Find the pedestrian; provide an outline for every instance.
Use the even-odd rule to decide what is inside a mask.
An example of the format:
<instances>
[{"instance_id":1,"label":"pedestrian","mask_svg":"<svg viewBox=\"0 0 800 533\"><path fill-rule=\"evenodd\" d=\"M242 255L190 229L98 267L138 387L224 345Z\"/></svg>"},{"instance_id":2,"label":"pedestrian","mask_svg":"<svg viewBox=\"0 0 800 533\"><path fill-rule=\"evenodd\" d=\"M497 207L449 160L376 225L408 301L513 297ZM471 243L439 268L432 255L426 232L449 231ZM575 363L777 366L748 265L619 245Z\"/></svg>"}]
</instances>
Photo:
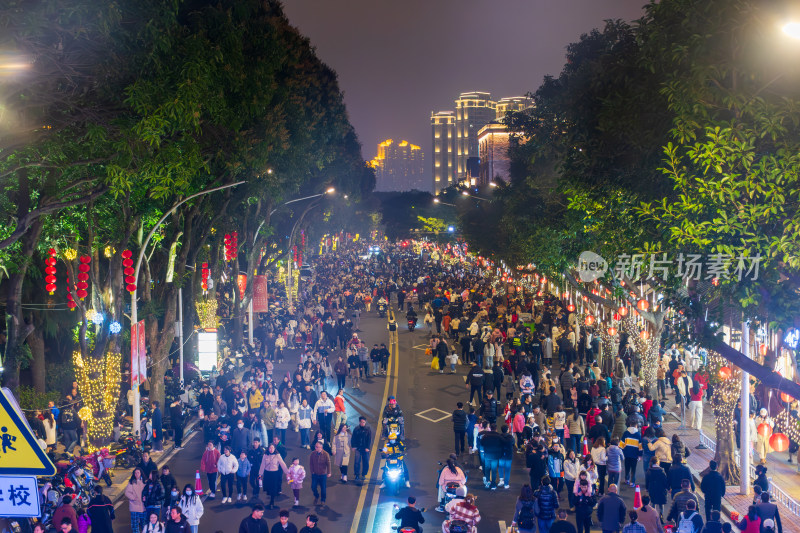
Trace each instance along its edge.
<instances>
[{"instance_id":1,"label":"pedestrian","mask_svg":"<svg viewBox=\"0 0 800 533\"><path fill-rule=\"evenodd\" d=\"M184 421L183 410L180 399L176 399L170 406L170 423L173 431L174 447L177 450L182 449L183 427Z\"/></svg>"},{"instance_id":2,"label":"pedestrian","mask_svg":"<svg viewBox=\"0 0 800 533\"><path fill-rule=\"evenodd\" d=\"M312 419L314 423L319 422L319 428L323 435L326 441L330 441L332 415L335 409L334 403L328 396L326 391L322 391L319 398L315 404L312 413Z\"/></svg>"},{"instance_id":3,"label":"pedestrian","mask_svg":"<svg viewBox=\"0 0 800 533\"><path fill-rule=\"evenodd\" d=\"M559 506L558 496L551 486L551 477L546 475L541 478L541 488L535 492L534 496L537 501L537 505L534 510L537 520L539 531L548 531L555 520L556 512Z\"/></svg>"},{"instance_id":4,"label":"pedestrian","mask_svg":"<svg viewBox=\"0 0 800 533\"><path fill-rule=\"evenodd\" d=\"M606 464L608 479L608 483L618 485L624 462L624 453L619 446L619 440L613 436L609 446L606 450Z\"/></svg>"},{"instance_id":5,"label":"pedestrian","mask_svg":"<svg viewBox=\"0 0 800 533\"><path fill-rule=\"evenodd\" d=\"M110 499L103 494L103 488L98 484L93 487L94 494L87 508L87 513L90 519L92 527L92 533L113 533L113 527L112 523L115 518L115 513L114 506Z\"/></svg>"},{"instance_id":6,"label":"pedestrian","mask_svg":"<svg viewBox=\"0 0 800 533\"><path fill-rule=\"evenodd\" d=\"M695 489L693 477L688 467L684 464L680 462L680 458L677 456L673 456L673 463L667 475L669 482L672 497L674 498L677 493L682 490L682 482L687 480L690 484L692 492Z\"/></svg>"},{"instance_id":7,"label":"pedestrian","mask_svg":"<svg viewBox=\"0 0 800 533\"><path fill-rule=\"evenodd\" d=\"M520 494L517 499L512 525L517 527L519 533L535 533L536 523L536 519L534 511L534 499L533 492L529 484L524 484L521 489Z\"/></svg>"},{"instance_id":8,"label":"pedestrian","mask_svg":"<svg viewBox=\"0 0 800 533\"><path fill-rule=\"evenodd\" d=\"M760 497L761 499L760 503L756 504L756 507L758 514L762 521L762 530L766 525L766 521L771 520L776 528L777 533L781 533L783 532L781 519L778 507L775 503L770 503L770 494L767 492L762 492Z\"/></svg>"},{"instance_id":9,"label":"pedestrian","mask_svg":"<svg viewBox=\"0 0 800 533\"><path fill-rule=\"evenodd\" d=\"M300 533L322 533L322 531L317 527L318 519L317 515L313 514L309 514L306 518L306 524L302 529L301 527Z\"/></svg>"},{"instance_id":10,"label":"pedestrian","mask_svg":"<svg viewBox=\"0 0 800 533\"><path fill-rule=\"evenodd\" d=\"M288 468L287 476L287 480L290 484L294 497L294 505L296 508L299 504L300 491L302 488L302 484L306 476L305 468L300 463L299 458L294 457L291 464Z\"/></svg>"},{"instance_id":11,"label":"pedestrian","mask_svg":"<svg viewBox=\"0 0 800 533\"><path fill-rule=\"evenodd\" d=\"M622 533L648 533L644 525L638 522L639 514L636 510L632 510L627 513L631 522L623 527Z\"/></svg>"},{"instance_id":12,"label":"pedestrian","mask_svg":"<svg viewBox=\"0 0 800 533\"><path fill-rule=\"evenodd\" d=\"M142 476L145 481L150 478L150 473L157 470L157 466L150 456L150 452L144 451L142 454L142 458L140 462L137 466L142 472Z\"/></svg>"},{"instance_id":13,"label":"pedestrian","mask_svg":"<svg viewBox=\"0 0 800 533\"><path fill-rule=\"evenodd\" d=\"M703 521L698 511L698 504L696 500L689 500L684 511L679 514L675 519L677 527L676 531L679 533L683 533L688 531L694 533L699 533L703 527ZM746 533L746 529L743 528L743 533Z\"/></svg>"},{"instance_id":14,"label":"pedestrian","mask_svg":"<svg viewBox=\"0 0 800 533\"><path fill-rule=\"evenodd\" d=\"M314 495L314 506L320 502L324 505L326 500L327 492L327 480L331 475L331 459L329 454L323 450L323 442L316 441L314 446L314 450L310 455L310 472L312 476L312 491Z\"/></svg>"},{"instance_id":15,"label":"pedestrian","mask_svg":"<svg viewBox=\"0 0 800 533\"><path fill-rule=\"evenodd\" d=\"M339 429L342 424L346 423L347 419L344 394L344 389L340 388L334 398L333 430L334 434L338 433Z\"/></svg>"},{"instance_id":16,"label":"pedestrian","mask_svg":"<svg viewBox=\"0 0 800 533\"><path fill-rule=\"evenodd\" d=\"M77 532L79 527L77 513L72 504L73 498L69 495L64 495L60 504L53 514L52 521L55 524L61 524L64 519L69 519L73 530Z\"/></svg>"},{"instance_id":17,"label":"pedestrian","mask_svg":"<svg viewBox=\"0 0 800 533\"><path fill-rule=\"evenodd\" d=\"M139 533L145 522L145 508L142 496L142 492L144 488L144 482L141 469L137 466L133 471L130 479L128 485L125 490L125 497L128 498L132 533Z\"/></svg>"},{"instance_id":18,"label":"pedestrian","mask_svg":"<svg viewBox=\"0 0 800 533\"><path fill-rule=\"evenodd\" d=\"M670 512L667 517L667 520L675 520L677 523L681 514L689 508L689 503L694 502L696 509L699 504L697 497L694 493L690 491L690 485L688 480L682 480L681 491L673 495L672 506Z\"/></svg>"},{"instance_id":19,"label":"pedestrian","mask_svg":"<svg viewBox=\"0 0 800 533\"><path fill-rule=\"evenodd\" d=\"M163 417L159 402L157 401L152 401L153 409L151 416L151 420L153 435L153 451L158 452L163 452Z\"/></svg>"},{"instance_id":20,"label":"pedestrian","mask_svg":"<svg viewBox=\"0 0 800 533\"><path fill-rule=\"evenodd\" d=\"M652 457L650 462L650 466L646 473L645 487L651 499L653 506L657 508L660 516L663 516L665 506L667 502L667 496L669 485L667 476L656 457Z\"/></svg>"},{"instance_id":21,"label":"pedestrian","mask_svg":"<svg viewBox=\"0 0 800 533\"><path fill-rule=\"evenodd\" d=\"M215 497L218 468L218 462L221 455L219 451L214 445L213 441L209 441L206 445L206 448L201 458L200 471L206 473L207 479L209 485L208 494L208 499L214 499Z\"/></svg>"},{"instance_id":22,"label":"pedestrian","mask_svg":"<svg viewBox=\"0 0 800 533\"><path fill-rule=\"evenodd\" d=\"M605 446L605 441L603 437L599 437L592 443L591 456L593 461L597 469L599 484L599 493L604 495L607 469L607 454Z\"/></svg>"},{"instance_id":23,"label":"pedestrian","mask_svg":"<svg viewBox=\"0 0 800 533\"><path fill-rule=\"evenodd\" d=\"M282 509L279 513L279 521L272 526L269 533L298 533L297 527L289 521L290 515L289 510Z\"/></svg>"},{"instance_id":24,"label":"pedestrian","mask_svg":"<svg viewBox=\"0 0 800 533\"><path fill-rule=\"evenodd\" d=\"M664 530L663 523L659 514L654 507L650 506L650 497L647 495L642 495L642 505L638 510L638 521L645 529L646 533L660 533Z\"/></svg>"},{"instance_id":25,"label":"pedestrian","mask_svg":"<svg viewBox=\"0 0 800 533\"><path fill-rule=\"evenodd\" d=\"M204 512L204 508L203 503L197 491L193 490L191 484L186 484L183 490L183 494L180 500L178 513L184 516L187 524L190 526L192 533L198 533L199 522ZM171 516L173 512L171 509Z\"/></svg>"},{"instance_id":26,"label":"pedestrian","mask_svg":"<svg viewBox=\"0 0 800 533\"><path fill-rule=\"evenodd\" d=\"M608 493L601 498L597 505L597 515L604 533L608 533L619 532L625 519L627 509L625 503L619 496L617 492L617 486L611 483L608 487Z\"/></svg>"},{"instance_id":27,"label":"pedestrian","mask_svg":"<svg viewBox=\"0 0 800 533\"><path fill-rule=\"evenodd\" d=\"M460 455L464 453L465 449L465 445L467 425L467 415L463 408L463 402L457 402L457 407L453 412L451 417L453 426L455 445L455 454Z\"/></svg>"},{"instance_id":28,"label":"pedestrian","mask_svg":"<svg viewBox=\"0 0 800 533\"><path fill-rule=\"evenodd\" d=\"M707 522L711 520L711 514L712 510L716 510L721 511L721 499L725 496L726 488L726 482L719 472L717 471L718 465L716 461L712 460L709 464L709 470L701 480L700 489L703 493L705 501L705 514Z\"/></svg>"},{"instance_id":29,"label":"pedestrian","mask_svg":"<svg viewBox=\"0 0 800 533\"><path fill-rule=\"evenodd\" d=\"M151 471L149 477L145 482L142 492L142 499L145 506L145 512L147 516L152 512L158 515L161 511L165 497L164 489L162 484L156 471Z\"/></svg>"},{"instance_id":30,"label":"pedestrian","mask_svg":"<svg viewBox=\"0 0 800 533\"><path fill-rule=\"evenodd\" d=\"M234 485L234 479L239 467L239 463L235 456L231 453L232 451L230 446L225 446L223 455L219 456L217 465L221 488L223 497L221 503L232 503L232 496Z\"/></svg>"},{"instance_id":31,"label":"pedestrian","mask_svg":"<svg viewBox=\"0 0 800 533\"><path fill-rule=\"evenodd\" d=\"M239 528L239 533L269 533L269 529L266 521L263 517L265 508L260 504L255 504L251 510L250 514L241 521Z\"/></svg>"},{"instance_id":32,"label":"pedestrian","mask_svg":"<svg viewBox=\"0 0 800 533\"><path fill-rule=\"evenodd\" d=\"M340 471L340 482L347 484L347 477L348 467L350 459L351 447L350 443L352 435L347 424L343 423L332 440L332 449L335 465L339 467Z\"/></svg>"},{"instance_id":33,"label":"pedestrian","mask_svg":"<svg viewBox=\"0 0 800 533\"><path fill-rule=\"evenodd\" d=\"M270 497L270 502L266 508L270 510L274 508L274 501L280 491L281 483L281 469L285 475L288 473L288 469L283 459L276 448L275 444L270 443L262 458L259 470L259 476L262 485L265 491Z\"/></svg>"},{"instance_id":34,"label":"pedestrian","mask_svg":"<svg viewBox=\"0 0 800 533\"><path fill-rule=\"evenodd\" d=\"M707 521L703 528L702 533L723 533L723 524L721 518L720 511L714 510L711 514L710 520ZM727 523L728 527L731 526ZM775 533L770 531L769 533Z\"/></svg>"},{"instance_id":35,"label":"pedestrian","mask_svg":"<svg viewBox=\"0 0 800 533\"><path fill-rule=\"evenodd\" d=\"M237 501L247 501L247 485L251 470L252 470L252 465L248 459L247 451L243 451L239 454L238 465L236 475Z\"/></svg>"},{"instance_id":36,"label":"pedestrian","mask_svg":"<svg viewBox=\"0 0 800 533\"><path fill-rule=\"evenodd\" d=\"M580 462L574 450L569 450L565 458L563 466L564 477L568 498L569 507L570 511L573 511L575 506L575 493L574 495L575 484L580 472Z\"/></svg>"},{"instance_id":37,"label":"pedestrian","mask_svg":"<svg viewBox=\"0 0 800 533\"><path fill-rule=\"evenodd\" d=\"M366 418L360 415L359 423L355 428L352 433L350 445L351 449L354 453L354 480L357 482L366 478L369 467L369 458L370 448L372 444L372 432L367 423Z\"/></svg>"},{"instance_id":38,"label":"pedestrian","mask_svg":"<svg viewBox=\"0 0 800 533\"><path fill-rule=\"evenodd\" d=\"M577 533L590 533L590 529L592 524L592 513L597 501L592 485L589 480L586 472L582 472L577 485L574 490L574 504L576 517Z\"/></svg>"},{"instance_id":39,"label":"pedestrian","mask_svg":"<svg viewBox=\"0 0 800 533\"><path fill-rule=\"evenodd\" d=\"M143 533L165 533L165 525L159 521L159 513L154 511L148 513L147 521L143 530Z\"/></svg>"},{"instance_id":40,"label":"pedestrian","mask_svg":"<svg viewBox=\"0 0 800 533\"><path fill-rule=\"evenodd\" d=\"M169 511L168 518L165 524L164 533L182 533L197 532L190 525L186 516L182 512L180 506L172 506Z\"/></svg>"},{"instance_id":41,"label":"pedestrian","mask_svg":"<svg viewBox=\"0 0 800 533\"><path fill-rule=\"evenodd\" d=\"M747 514L736 524L741 533L760 533L761 523L761 519L758 515L756 506L752 505L749 506Z\"/></svg>"}]
</instances>

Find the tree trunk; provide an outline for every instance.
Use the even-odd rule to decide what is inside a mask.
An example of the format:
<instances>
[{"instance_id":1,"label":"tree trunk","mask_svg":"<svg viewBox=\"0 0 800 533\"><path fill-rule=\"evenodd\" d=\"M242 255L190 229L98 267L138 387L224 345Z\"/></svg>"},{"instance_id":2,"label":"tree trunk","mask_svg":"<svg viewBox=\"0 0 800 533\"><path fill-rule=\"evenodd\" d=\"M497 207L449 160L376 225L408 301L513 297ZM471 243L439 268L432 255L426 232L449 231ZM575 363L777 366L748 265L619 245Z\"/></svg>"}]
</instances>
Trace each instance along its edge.
<instances>
[{"instance_id":1,"label":"tree trunk","mask_svg":"<svg viewBox=\"0 0 800 533\"><path fill-rule=\"evenodd\" d=\"M31 324L26 323L21 305L24 280L43 227L43 219L38 217L21 239L21 247L17 269L9 276L6 306L6 331L7 337L3 364L4 368L3 381L5 386L16 392L19 386L19 378L21 359L21 347L35 327Z\"/></svg>"},{"instance_id":2,"label":"tree trunk","mask_svg":"<svg viewBox=\"0 0 800 533\"><path fill-rule=\"evenodd\" d=\"M718 471L723 477L728 485L734 485L740 483L740 473L739 464L735 456L736 445L735 442L735 430L733 424L723 423L718 418L716 423L717 439L717 446L714 460L718 463Z\"/></svg>"},{"instance_id":3,"label":"tree trunk","mask_svg":"<svg viewBox=\"0 0 800 533\"><path fill-rule=\"evenodd\" d=\"M44 393L46 388L45 349L45 344L42 332L40 328L34 328L27 339L27 343L32 353L32 359L31 366L33 386L37 393Z\"/></svg>"},{"instance_id":4,"label":"tree trunk","mask_svg":"<svg viewBox=\"0 0 800 533\"><path fill-rule=\"evenodd\" d=\"M177 308L177 290L173 284L169 284L168 288L159 296L165 303L164 313L162 318L163 324L159 328L159 321L154 317L149 317L147 321L147 330L150 341L152 368L151 372L150 401L157 400L162 408L164 407L165 393L165 374L169 366L169 353L174 337L174 324L176 320Z\"/></svg>"}]
</instances>

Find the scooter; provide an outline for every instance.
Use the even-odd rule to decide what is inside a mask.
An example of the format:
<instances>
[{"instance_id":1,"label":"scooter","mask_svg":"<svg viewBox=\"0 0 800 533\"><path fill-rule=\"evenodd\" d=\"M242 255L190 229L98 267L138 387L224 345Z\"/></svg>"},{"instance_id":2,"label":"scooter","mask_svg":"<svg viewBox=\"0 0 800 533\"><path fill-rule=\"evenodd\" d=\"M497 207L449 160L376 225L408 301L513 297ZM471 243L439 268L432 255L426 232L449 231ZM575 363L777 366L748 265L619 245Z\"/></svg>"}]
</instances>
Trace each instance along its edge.
<instances>
[{"instance_id":1,"label":"scooter","mask_svg":"<svg viewBox=\"0 0 800 533\"><path fill-rule=\"evenodd\" d=\"M386 304L380 303L379 303L377 307L378 313L380 318L385 318L386 316L387 307Z\"/></svg>"},{"instance_id":2,"label":"scooter","mask_svg":"<svg viewBox=\"0 0 800 533\"><path fill-rule=\"evenodd\" d=\"M408 318L408 329L411 333L412 332L416 329L417 320L416 316L414 317Z\"/></svg>"},{"instance_id":3,"label":"scooter","mask_svg":"<svg viewBox=\"0 0 800 533\"><path fill-rule=\"evenodd\" d=\"M384 481L387 491L392 494L397 495L401 486L405 484L404 465L403 455L394 454L387 456L384 468Z\"/></svg>"}]
</instances>

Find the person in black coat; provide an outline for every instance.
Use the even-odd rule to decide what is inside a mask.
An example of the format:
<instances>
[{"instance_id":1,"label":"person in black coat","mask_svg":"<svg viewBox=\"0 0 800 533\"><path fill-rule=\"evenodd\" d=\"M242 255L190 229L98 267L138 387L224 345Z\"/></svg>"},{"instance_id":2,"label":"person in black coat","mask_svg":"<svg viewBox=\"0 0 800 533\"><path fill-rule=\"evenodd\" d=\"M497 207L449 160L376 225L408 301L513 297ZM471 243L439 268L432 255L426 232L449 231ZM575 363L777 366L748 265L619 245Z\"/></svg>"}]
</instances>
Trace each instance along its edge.
<instances>
[{"instance_id":1,"label":"person in black coat","mask_svg":"<svg viewBox=\"0 0 800 533\"><path fill-rule=\"evenodd\" d=\"M711 510L721 510L721 499L725 496L726 486L724 478L717 471L718 464L712 460L709 465L709 472L703 478L700 485L700 488L704 495L705 501L705 513L707 522L711 520Z\"/></svg>"},{"instance_id":2,"label":"person in black coat","mask_svg":"<svg viewBox=\"0 0 800 533\"><path fill-rule=\"evenodd\" d=\"M668 480L666 473L654 456L650 463L650 467L646 472L646 479L645 486L651 499L651 503L659 510L659 514L663 517L664 506L667 504Z\"/></svg>"},{"instance_id":3,"label":"person in black coat","mask_svg":"<svg viewBox=\"0 0 800 533\"><path fill-rule=\"evenodd\" d=\"M91 521L92 529L92 533L113 533L113 529L112 522L115 518L114 505L108 497L103 495L103 490L101 485L95 485L94 490L94 495L90 501L86 511Z\"/></svg>"},{"instance_id":4,"label":"person in black coat","mask_svg":"<svg viewBox=\"0 0 800 533\"><path fill-rule=\"evenodd\" d=\"M416 499L414 496L409 496L407 500L409 505L401 509L395 514L395 518L401 520L398 529L408 527L412 528L418 533L422 533L422 529L421 524L425 522L424 516L423 516L421 511L415 507Z\"/></svg>"},{"instance_id":5,"label":"person in black coat","mask_svg":"<svg viewBox=\"0 0 800 533\"><path fill-rule=\"evenodd\" d=\"M693 478L689 469L685 464L681 463L680 457L675 457L673 457L673 462L669 469L668 478L672 497L674 497L677 493L681 491L681 481L685 479L690 481L691 489L693 492L695 489Z\"/></svg>"},{"instance_id":6,"label":"person in black coat","mask_svg":"<svg viewBox=\"0 0 800 533\"><path fill-rule=\"evenodd\" d=\"M484 399L481 405L480 413L483 418L493 424L495 423L498 415L498 410L499 406L497 401L494 397L493 390L488 390Z\"/></svg>"},{"instance_id":7,"label":"person in black coat","mask_svg":"<svg viewBox=\"0 0 800 533\"><path fill-rule=\"evenodd\" d=\"M455 454L460 455L464 452L465 448L467 421L467 415L463 408L463 403L458 401L457 407L452 414L452 418L455 446Z\"/></svg>"},{"instance_id":8,"label":"person in black coat","mask_svg":"<svg viewBox=\"0 0 800 533\"><path fill-rule=\"evenodd\" d=\"M542 442L537 448L533 448L533 444L529 444L526 453L526 467L530 469L529 473L531 489L538 488L541 482L542 477L546 476L547 470L547 461L548 455L545 446Z\"/></svg>"},{"instance_id":9,"label":"person in black coat","mask_svg":"<svg viewBox=\"0 0 800 533\"><path fill-rule=\"evenodd\" d=\"M269 533L269 529L266 520L263 519L264 511L264 506L260 504L254 505L250 514L240 522L239 533Z\"/></svg>"}]
</instances>

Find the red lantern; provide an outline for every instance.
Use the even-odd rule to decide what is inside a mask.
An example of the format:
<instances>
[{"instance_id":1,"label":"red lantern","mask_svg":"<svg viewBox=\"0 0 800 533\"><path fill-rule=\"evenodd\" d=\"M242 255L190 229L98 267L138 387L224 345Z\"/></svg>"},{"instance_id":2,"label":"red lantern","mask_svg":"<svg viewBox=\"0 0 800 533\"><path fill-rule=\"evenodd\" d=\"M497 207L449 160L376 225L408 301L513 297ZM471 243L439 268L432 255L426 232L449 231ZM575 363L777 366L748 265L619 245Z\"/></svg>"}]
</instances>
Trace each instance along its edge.
<instances>
[{"instance_id":1,"label":"red lantern","mask_svg":"<svg viewBox=\"0 0 800 533\"><path fill-rule=\"evenodd\" d=\"M121 255L123 258L124 259L128 259L132 257L132 252L129 250L124 250Z\"/></svg>"},{"instance_id":2,"label":"red lantern","mask_svg":"<svg viewBox=\"0 0 800 533\"><path fill-rule=\"evenodd\" d=\"M546 284L547 280L546 277L542 277L540 282L542 285Z\"/></svg>"},{"instance_id":3,"label":"red lantern","mask_svg":"<svg viewBox=\"0 0 800 533\"><path fill-rule=\"evenodd\" d=\"M564 292L562 295L562 299L566 300L567 299L569 298L569 294L568 292Z\"/></svg>"},{"instance_id":4,"label":"red lantern","mask_svg":"<svg viewBox=\"0 0 800 533\"><path fill-rule=\"evenodd\" d=\"M620 306L618 310L618 314L624 317L628 314L628 311L627 307L624 306Z\"/></svg>"},{"instance_id":5,"label":"red lantern","mask_svg":"<svg viewBox=\"0 0 800 533\"><path fill-rule=\"evenodd\" d=\"M766 344L761 344L759 347L759 355L763 357L767 355L768 347Z\"/></svg>"},{"instance_id":6,"label":"red lantern","mask_svg":"<svg viewBox=\"0 0 800 533\"><path fill-rule=\"evenodd\" d=\"M72 292L73 291L69 290L70 285L70 281L68 276L66 280L68 290L67 294L68 300L67 304L69 309L74 310L77 304L75 302L73 298Z\"/></svg>"},{"instance_id":7,"label":"red lantern","mask_svg":"<svg viewBox=\"0 0 800 533\"><path fill-rule=\"evenodd\" d=\"M790 396L790 395L784 392L783 391L780 395L781 400L786 403L790 403L794 401L794 397Z\"/></svg>"},{"instance_id":8,"label":"red lantern","mask_svg":"<svg viewBox=\"0 0 800 533\"><path fill-rule=\"evenodd\" d=\"M88 294L88 292L84 289L78 289L76 292L77 296L82 300L85 299Z\"/></svg>"},{"instance_id":9,"label":"red lantern","mask_svg":"<svg viewBox=\"0 0 800 533\"><path fill-rule=\"evenodd\" d=\"M650 338L650 334L648 330L642 330L640 333L640 338L643 340L647 340Z\"/></svg>"},{"instance_id":10,"label":"red lantern","mask_svg":"<svg viewBox=\"0 0 800 533\"><path fill-rule=\"evenodd\" d=\"M595 323L595 319L593 315L587 315L585 318L585 323L587 326L591 326Z\"/></svg>"},{"instance_id":11,"label":"red lantern","mask_svg":"<svg viewBox=\"0 0 800 533\"><path fill-rule=\"evenodd\" d=\"M567 305L567 309L569 312L573 312L576 310L576 306L573 304L571 303Z\"/></svg>"},{"instance_id":12,"label":"red lantern","mask_svg":"<svg viewBox=\"0 0 800 533\"><path fill-rule=\"evenodd\" d=\"M781 452L786 451L789 447L789 439L785 434L781 433L773 433L769 440L770 447L777 452Z\"/></svg>"},{"instance_id":13,"label":"red lantern","mask_svg":"<svg viewBox=\"0 0 800 533\"><path fill-rule=\"evenodd\" d=\"M643 298L637 301L637 308L641 311L647 311L649 308L650 302L646 299Z\"/></svg>"},{"instance_id":14,"label":"red lantern","mask_svg":"<svg viewBox=\"0 0 800 533\"><path fill-rule=\"evenodd\" d=\"M206 291L208 290L208 279L210 271L208 267L208 263L204 262L201 266L201 285L203 290Z\"/></svg>"},{"instance_id":15,"label":"red lantern","mask_svg":"<svg viewBox=\"0 0 800 533\"><path fill-rule=\"evenodd\" d=\"M726 380L730 378L732 374L732 372L731 368L726 366L723 366L719 368L718 373L719 378L723 380Z\"/></svg>"},{"instance_id":16,"label":"red lantern","mask_svg":"<svg viewBox=\"0 0 800 533\"><path fill-rule=\"evenodd\" d=\"M614 313L612 316L612 317L614 321L618 321L621 320L622 316L620 313Z\"/></svg>"},{"instance_id":17,"label":"red lantern","mask_svg":"<svg viewBox=\"0 0 800 533\"><path fill-rule=\"evenodd\" d=\"M56 253L55 249L51 248L47 251L50 257L46 258L45 263L48 266L44 269L46 274L45 279L46 284L45 288L51 296L57 288L56 283L57 280L56 275Z\"/></svg>"},{"instance_id":18,"label":"red lantern","mask_svg":"<svg viewBox=\"0 0 800 533\"><path fill-rule=\"evenodd\" d=\"M617 330L614 326L608 328L608 335L613 337L614 336L617 334Z\"/></svg>"},{"instance_id":19,"label":"red lantern","mask_svg":"<svg viewBox=\"0 0 800 533\"><path fill-rule=\"evenodd\" d=\"M537 297L541 297L543 296L543 292L542 291L538 291L537 293Z\"/></svg>"},{"instance_id":20,"label":"red lantern","mask_svg":"<svg viewBox=\"0 0 800 533\"><path fill-rule=\"evenodd\" d=\"M757 430L758 434L763 437L767 437L772 433L772 429L770 425L766 423L762 423L758 425Z\"/></svg>"}]
</instances>

